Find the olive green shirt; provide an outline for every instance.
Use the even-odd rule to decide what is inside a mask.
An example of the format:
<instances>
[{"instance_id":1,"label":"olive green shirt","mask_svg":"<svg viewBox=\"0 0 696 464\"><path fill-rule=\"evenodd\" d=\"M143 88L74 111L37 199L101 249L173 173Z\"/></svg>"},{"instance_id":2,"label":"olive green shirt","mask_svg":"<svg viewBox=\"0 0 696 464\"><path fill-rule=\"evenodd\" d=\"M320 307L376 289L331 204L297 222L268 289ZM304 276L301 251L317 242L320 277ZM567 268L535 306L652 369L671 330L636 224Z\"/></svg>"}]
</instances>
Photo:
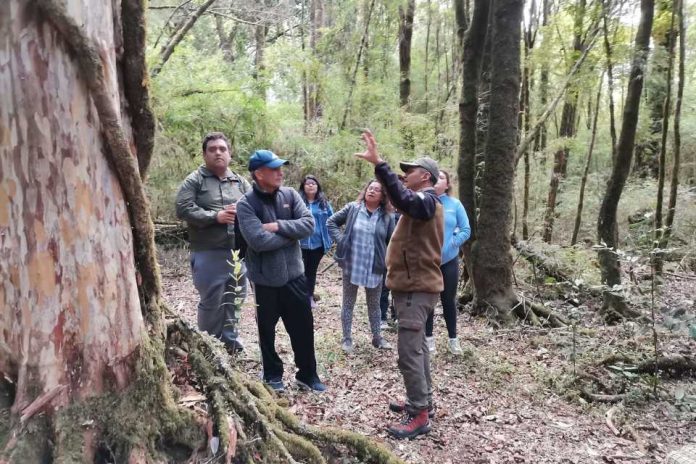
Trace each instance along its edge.
<instances>
[{"instance_id":1,"label":"olive green shirt","mask_svg":"<svg viewBox=\"0 0 696 464\"><path fill-rule=\"evenodd\" d=\"M251 187L247 180L228 169L224 177L219 178L203 165L185 179L179 189L176 199L176 214L178 218L187 222L191 251L198 251L216 249L232 249L234 245L234 229L233 224L221 224L217 222L217 213L225 207L239 200Z\"/></svg>"}]
</instances>

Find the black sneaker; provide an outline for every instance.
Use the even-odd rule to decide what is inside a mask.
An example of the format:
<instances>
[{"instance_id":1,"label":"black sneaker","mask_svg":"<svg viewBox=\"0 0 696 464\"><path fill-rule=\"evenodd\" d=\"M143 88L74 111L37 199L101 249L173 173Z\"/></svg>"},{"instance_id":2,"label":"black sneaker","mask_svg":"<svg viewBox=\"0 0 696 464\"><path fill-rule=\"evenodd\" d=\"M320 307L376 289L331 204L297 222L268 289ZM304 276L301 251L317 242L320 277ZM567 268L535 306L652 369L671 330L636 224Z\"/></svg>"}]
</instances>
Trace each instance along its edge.
<instances>
[{"instance_id":1,"label":"black sneaker","mask_svg":"<svg viewBox=\"0 0 696 464\"><path fill-rule=\"evenodd\" d=\"M318 378L308 383L302 381L296 378L296 383L300 390L309 391L313 391L319 393L326 391L327 389L326 385L322 383Z\"/></svg>"},{"instance_id":2,"label":"black sneaker","mask_svg":"<svg viewBox=\"0 0 696 464\"><path fill-rule=\"evenodd\" d=\"M264 383L267 385L277 393L281 393L285 391L285 386L282 379L278 378L279 379L265 380L264 379Z\"/></svg>"}]
</instances>

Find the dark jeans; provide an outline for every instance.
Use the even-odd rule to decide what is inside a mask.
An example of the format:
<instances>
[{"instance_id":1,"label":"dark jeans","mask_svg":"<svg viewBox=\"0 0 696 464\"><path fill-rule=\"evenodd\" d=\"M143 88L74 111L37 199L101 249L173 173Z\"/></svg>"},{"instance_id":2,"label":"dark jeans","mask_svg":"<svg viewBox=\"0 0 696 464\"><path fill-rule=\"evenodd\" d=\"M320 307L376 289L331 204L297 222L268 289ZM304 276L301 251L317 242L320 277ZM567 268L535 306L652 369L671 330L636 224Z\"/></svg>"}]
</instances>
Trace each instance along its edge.
<instances>
[{"instance_id":1,"label":"dark jeans","mask_svg":"<svg viewBox=\"0 0 696 464\"><path fill-rule=\"evenodd\" d=\"M302 257L304 264L305 271L304 271L307 283L308 293L310 297L314 295L317 271L321 260L324 254L324 247L320 247L312 250L302 249Z\"/></svg>"},{"instance_id":2,"label":"dark jeans","mask_svg":"<svg viewBox=\"0 0 696 464\"><path fill-rule=\"evenodd\" d=\"M459 258L454 258L440 267L443 276L444 284L444 290L440 293L440 297L449 338L457 338L457 319L456 296L459 274ZM426 324L426 337L433 337L434 313L431 313Z\"/></svg>"},{"instance_id":3,"label":"dark jeans","mask_svg":"<svg viewBox=\"0 0 696 464\"><path fill-rule=\"evenodd\" d=\"M301 276L281 287L271 287L255 284L255 291L257 307L257 322L262 359L264 380L268 381L281 379L283 375L283 363L275 349L276 324L281 318L290 338L296 364L298 371L295 378L307 384L319 379L316 372L316 362L314 346L314 339L313 316L307 296L307 290L305 277Z\"/></svg>"}]
</instances>

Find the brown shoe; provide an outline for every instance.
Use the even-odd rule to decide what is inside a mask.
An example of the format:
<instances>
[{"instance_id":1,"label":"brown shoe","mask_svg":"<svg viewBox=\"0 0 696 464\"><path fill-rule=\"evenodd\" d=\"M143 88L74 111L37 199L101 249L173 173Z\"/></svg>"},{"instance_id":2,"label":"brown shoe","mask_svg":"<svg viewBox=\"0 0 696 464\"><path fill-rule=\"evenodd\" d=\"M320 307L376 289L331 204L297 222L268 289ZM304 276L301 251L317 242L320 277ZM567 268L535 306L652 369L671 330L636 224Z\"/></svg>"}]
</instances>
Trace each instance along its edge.
<instances>
[{"instance_id":1,"label":"brown shoe","mask_svg":"<svg viewBox=\"0 0 696 464\"><path fill-rule=\"evenodd\" d=\"M414 415L409 414L405 415L401 423L394 424L387 428L388 432L396 438L401 439L407 438L411 439L423 434L427 434L431 429L431 425L428 416L428 410L422 410Z\"/></svg>"},{"instance_id":2,"label":"brown shoe","mask_svg":"<svg viewBox=\"0 0 696 464\"><path fill-rule=\"evenodd\" d=\"M406 412L406 403L403 401L389 401L389 410L398 413L402 413ZM435 407L431 402L428 406L428 418L434 418L435 414Z\"/></svg>"}]
</instances>

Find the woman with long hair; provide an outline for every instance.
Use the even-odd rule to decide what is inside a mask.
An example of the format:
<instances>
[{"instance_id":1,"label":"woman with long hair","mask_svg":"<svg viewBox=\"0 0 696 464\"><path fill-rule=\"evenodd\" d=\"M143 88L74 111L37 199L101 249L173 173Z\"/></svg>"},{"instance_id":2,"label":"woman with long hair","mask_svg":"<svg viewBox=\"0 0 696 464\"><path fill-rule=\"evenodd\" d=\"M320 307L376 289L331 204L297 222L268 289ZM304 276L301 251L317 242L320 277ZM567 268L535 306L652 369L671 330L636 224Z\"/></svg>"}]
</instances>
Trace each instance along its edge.
<instances>
[{"instance_id":1,"label":"woman with long hair","mask_svg":"<svg viewBox=\"0 0 696 464\"><path fill-rule=\"evenodd\" d=\"M471 231L467 215L462 203L451 195L451 187L450 176L448 172L440 169L438 181L434 187L442 203L444 211L444 238L440 268L443 276L444 288L440 295L443 313L448 333L448 347L451 354L462 355L462 350L457 335L457 318L456 297L459 275L459 249L470 236ZM431 313L426 323L426 340L431 353L436 352L436 346L433 331L434 313Z\"/></svg>"},{"instance_id":2,"label":"woman with long hair","mask_svg":"<svg viewBox=\"0 0 696 464\"><path fill-rule=\"evenodd\" d=\"M379 349L391 349L391 345L381 336L380 319L380 299L383 275L386 269L386 248L394 229L394 219L387 209L387 199L380 183L374 178L367 183L356 201L350 203L328 219L327 226L330 234L337 244L335 258L343 273L342 327L343 331L342 348L345 352L353 352L352 329L353 310L356 300L358 287L365 287L369 323L372 334L372 345Z\"/></svg>"},{"instance_id":3,"label":"woman with long hair","mask_svg":"<svg viewBox=\"0 0 696 464\"><path fill-rule=\"evenodd\" d=\"M315 175L306 175L301 182L298 190L302 198L314 217L315 227L312 235L300 241L310 302L312 308L316 308L318 299L315 294L316 276L320 262L325 253L330 249L332 241L327 228L327 220L334 212L322 189L321 185Z\"/></svg>"}]
</instances>

